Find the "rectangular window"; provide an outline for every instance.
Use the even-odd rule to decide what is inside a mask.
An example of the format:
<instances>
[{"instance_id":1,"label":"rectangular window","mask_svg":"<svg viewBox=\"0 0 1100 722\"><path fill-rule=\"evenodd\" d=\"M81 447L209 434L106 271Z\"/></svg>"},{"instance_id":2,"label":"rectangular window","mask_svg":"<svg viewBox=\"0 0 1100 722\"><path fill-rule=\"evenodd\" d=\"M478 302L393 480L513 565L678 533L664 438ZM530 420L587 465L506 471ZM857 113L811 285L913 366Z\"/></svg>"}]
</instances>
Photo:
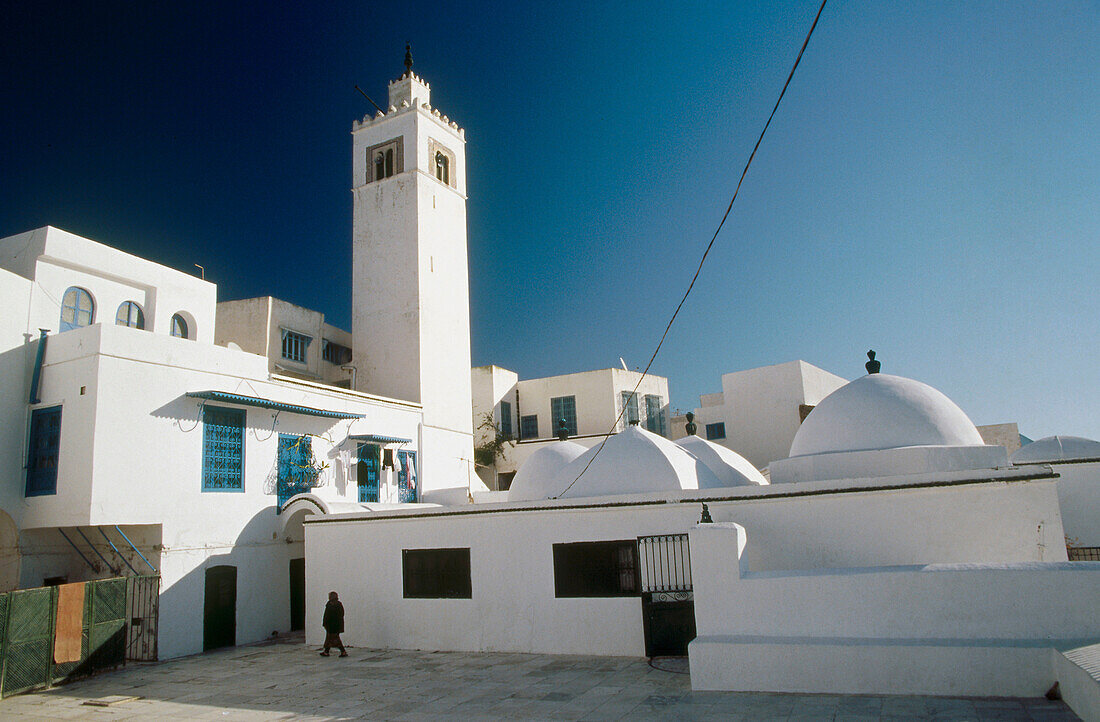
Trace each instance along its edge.
<instances>
[{"instance_id":1,"label":"rectangular window","mask_svg":"<svg viewBox=\"0 0 1100 722\"><path fill-rule=\"evenodd\" d=\"M636 394L628 391L622 391L620 394L620 408L625 409L621 416L622 429L628 428L632 422L639 422L639 409L638 400Z\"/></svg>"},{"instance_id":2,"label":"rectangular window","mask_svg":"<svg viewBox=\"0 0 1100 722\"><path fill-rule=\"evenodd\" d=\"M398 451L397 455L400 466L398 473L398 503L416 503L418 499L418 480L416 462L416 451Z\"/></svg>"},{"instance_id":3,"label":"rectangular window","mask_svg":"<svg viewBox=\"0 0 1100 722\"><path fill-rule=\"evenodd\" d=\"M706 424L705 428L706 438L708 440L726 439L726 435L724 423L718 423Z\"/></svg>"},{"instance_id":4,"label":"rectangular window","mask_svg":"<svg viewBox=\"0 0 1100 722\"><path fill-rule=\"evenodd\" d=\"M557 598L574 597L603 597L634 596L638 594L637 569L637 540L553 544L555 594Z\"/></svg>"},{"instance_id":5,"label":"rectangular window","mask_svg":"<svg viewBox=\"0 0 1100 722\"><path fill-rule=\"evenodd\" d=\"M470 555L470 548L453 548L449 549L402 549L403 585L403 598L423 598L468 599L472 598Z\"/></svg>"},{"instance_id":6,"label":"rectangular window","mask_svg":"<svg viewBox=\"0 0 1100 722\"><path fill-rule=\"evenodd\" d=\"M500 418L499 425L500 433L506 437L511 438L513 434L512 415L512 408L510 403L506 401L500 401Z\"/></svg>"},{"instance_id":7,"label":"rectangular window","mask_svg":"<svg viewBox=\"0 0 1100 722\"><path fill-rule=\"evenodd\" d=\"M245 410L203 405L203 491L243 491L243 433L246 417Z\"/></svg>"},{"instance_id":8,"label":"rectangular window","mask_svg":"<svg viewBox=\"0 0 1100 722\"><path fill-rule=\"evenodd\" d=\"M301 363L306 363L307 353L307 349L313 339L309 336L285 329L282 329L282 358Z\"/></svg>"},{"instance_id":9,"label":"rectangular window","mask_svg":"<svg viewBox=\"0 0 1100 722\"><path fill-rule=\"evenodd\" d=\"M575 396L567 396L565 397L556 397L551 399L551 434L557 435L561 420L564 419L567 432L570 436L574 436L578 434L576 413Z\"/></svg>"},{"instance_id":10,"label":"rectangular window","mask_svg":"<svg viewBox=\"0 0 1100 722\"><path fill-rule=\"evenodd\" d=\"M352 359L352 353L350 348L344 346L328 340L329 339L322 339L322 359L330 363L340 365L350 363Z\"/></svg>"},{"instance_id":11,"label":"rectangular window","mask_svg":"<svg viewBox=\"0 0 1100 722\"><path fill-rule=\"evenodd\" d=\"M358 498L359 502L379 502L380 445L374 444L359 444L357 452L357 468Z\"/></svg>"},{"instance_id":12,"label":"rectangular window","mask_svg":"<svg viewBox=\"0 0 1100 722\"><path fill-rule=\"evenodd\" d=\"M59 456L61 417L61 406L32 410L25 493L26 497L56 494L57 471Z\"/></svg>"},{"instance_id":13,"label":"rectangular window","mask_svg":"<svg viewBox=\"0 0 1100 722\"><path fill-rule=\"evenodd\" d=\"M662 436L667 436L667 427L662 397L655 395L645 395L646 417L646 424L647 430Z\"/></svg>"},{"instance_id":14,"label":"rectangular window","mask_svg":"<svg viewBox=\"0 0 1100 722\"><path fill-rule=\"evenodd\" d=\"M521 417L520 422L520 433L521 439L537 439L539 435L537 415L526 415Z\"/></svg>"}]
</instances>

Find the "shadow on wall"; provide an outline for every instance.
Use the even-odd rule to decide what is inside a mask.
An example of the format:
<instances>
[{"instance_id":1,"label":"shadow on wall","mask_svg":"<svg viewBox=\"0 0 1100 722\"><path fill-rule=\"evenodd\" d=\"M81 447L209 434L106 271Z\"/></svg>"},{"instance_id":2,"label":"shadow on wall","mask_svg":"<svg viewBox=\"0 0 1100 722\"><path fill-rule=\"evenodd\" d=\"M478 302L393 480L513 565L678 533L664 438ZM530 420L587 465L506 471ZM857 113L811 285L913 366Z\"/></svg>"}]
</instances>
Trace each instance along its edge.
<instances>
[{"instance_id":1,"label":"shadow on wall","mask_svg":"<svg viewBox=\"0 0 1100 722\"><path fill-rule=\"evenodd\" d=\"M241 530L234 541L207 547L196 545L177 550L167 549L162 554L162 583L160 601L159 639L160 659L166 659L232 645L246 644L284 635L291 630L291 560L304 558L300 519L285 530L283 520L276 514L273 498L272 505L255 514Z\"/></svg>"},{"instance_id":2,"label":"shadow on wall","mask_svg":"<svg viewBox=\"0 0 1100 722\"><path fill-rule=\"evenodd\" d=\"M14 522L7 512L0 510L0 592L12 591L18 587L20 570L20 556L18 542L18 531Z\"/></svg>"}]
</instances>

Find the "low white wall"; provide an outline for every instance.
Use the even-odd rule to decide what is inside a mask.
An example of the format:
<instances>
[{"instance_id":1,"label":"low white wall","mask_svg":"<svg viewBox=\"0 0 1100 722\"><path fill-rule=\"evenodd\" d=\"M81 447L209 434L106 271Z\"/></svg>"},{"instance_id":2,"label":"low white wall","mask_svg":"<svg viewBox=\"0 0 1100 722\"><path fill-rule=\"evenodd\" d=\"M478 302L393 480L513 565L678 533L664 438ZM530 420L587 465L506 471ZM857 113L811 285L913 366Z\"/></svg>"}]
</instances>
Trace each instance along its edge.
<instances>
[{"instance_id":1,"label":"low white wall","mask_svg":"<svg viewBox=\"0 0 1100 722\"><path fill-rule=\"evenodd\" d=\"M745 499L723 500L719 494L624 496L589 500L513 503L305 518L308 642L321 641L320 616L328 590L338 590L347 610L347 642L361 646L463 651L502 651L640 656L644 651L640 598L558 599L554 597L552 544L563 542L634 539L643 535L685 533L700 517L699 499L706 500L715 519L750 518L769 540L745 557L767 568L780 569L949 561L1020 561L1041 559L1043 540L1061 542L1053 480L878 490L827 490L819 487L803 495L791 496L792 485L768 496L769 487L753 488ZM471 555L472 600L419 600L403 598L401 549L469 547ZM727 568L734 554L727 552L714 562L715 570Z\"/></svg>"},{"instance_id":2,"label":"low white wall","mask_svg":"<svg viewBox=\"0 0 1100 722\"><path fill-rule=\"evenodd\" d=\"M1069 543L1081 547L1100 547L1100 462L1074 464L1058 464L1052 465L1053 470L1060 475L1058 486L1058 494L1062 512L1064 531Z\"/></svg>"},{"instance_id":3,"label":"low white wall","mask_svg":"<svg viewBox=\"0 0 1100 722\"><path fill-rule=\"evenodd\" d=\"M713 689L806 692L917 694L1040 695L1054 682L1050 648L1074 640L1100 638L1100 621L1094 611L1100 595L1100 563L943 564L922 566L752 572L745 553L754 543L739 524L697 525L689 532L698 637L690 646L692 681L696 689Z\"/></svg>"}]
</instances>

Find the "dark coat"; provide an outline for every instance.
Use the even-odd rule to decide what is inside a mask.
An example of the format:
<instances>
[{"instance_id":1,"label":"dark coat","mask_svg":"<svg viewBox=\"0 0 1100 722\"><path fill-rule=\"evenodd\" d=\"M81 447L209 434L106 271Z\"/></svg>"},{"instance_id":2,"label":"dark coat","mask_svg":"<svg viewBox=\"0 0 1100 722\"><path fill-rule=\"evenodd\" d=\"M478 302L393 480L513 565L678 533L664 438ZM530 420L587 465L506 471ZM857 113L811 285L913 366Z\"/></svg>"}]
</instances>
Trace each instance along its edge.
<instances>
[{"instance_id":1,"label":"dark coat","mask_svg":"<svg viewBox=\"0 0 1100 722\"><path fill-rule=\"evenodd\" d=\"M332 634L338 634L344 632L344 610L341 602L337 600L330 600L326 604L323 616L322 624L327 633Z\"/></svg>"}]
</instances>

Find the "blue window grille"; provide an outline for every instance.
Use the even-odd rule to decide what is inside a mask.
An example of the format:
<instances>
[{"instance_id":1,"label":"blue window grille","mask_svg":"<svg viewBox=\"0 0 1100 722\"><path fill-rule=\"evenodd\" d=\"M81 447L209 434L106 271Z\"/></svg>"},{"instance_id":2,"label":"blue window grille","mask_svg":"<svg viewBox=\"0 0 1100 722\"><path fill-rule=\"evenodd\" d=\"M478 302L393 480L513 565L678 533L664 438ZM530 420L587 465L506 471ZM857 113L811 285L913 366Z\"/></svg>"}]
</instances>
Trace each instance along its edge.
<instances>
[{"instance_id":1,"label":"blue window grille","mask_svg":"<svg viewBox=\"0 0 1100 722\"><path fill-rule=\"evenodd\" d=\"M499 429L501 434L506 437L511 438L513 434L512 413L512 405L506 401L500 401L500 414Z\"/></svg>"},{"instance_id":2,"label":"blue window grille","mask_svg":"<svg viewBox=\"0 0 1100 722\"><path fill-rule=\"evenodd\" d=\"M77 287L69 287L63 297L60 324L60 332L71 330L92 324L94 317L94 303L90 294L87 290Z\"/></svg>"},{"instance_id":3,"label":"blue window grille","mask_svg":"<svg viewBox=\"0 0 1100 722\"><path fill-rule=\"evenodd\" d=\"M416 451L398 451L397 454L400 467L398 474L398 503L414 503L418 501L418 477L416 463Z\"/></svg>"},{"instance_id":4,"label":"blue window grille","mask_svg":"<svg viewBox=\"0 0 1100 722\"><path fill-rule=\"evenodd\" d=\"M552 433L556 435L558 431L560 422L563 418L566 422L565 427L570 437L578 434L577 426L575 396L567 396L565 397L557 397L551 398L551 409Z\"/></svg>"},{"instance_id":5,"label":"blue window grille","mask_svg":"<svg viewBox=\"0 0 1100 722\"><path fill-rule=\"evenodd\" d=\"M359 502L379 502L380 454L380 446L376 444L359 444L357 452L357 468L358 494Z\"/></svg>"},{"instance_id":6,"label":"blue window grille","mask_svg":"<svg viewBox=\"0 0 1100 722\"><path fill-rule=\"evenodd\" d=\"M537 439L539 434L538 427L538 419L537 415L527 415L520 418L520 433L521 439Z\"/></svg>"},{"instance_id":7,"label":"blue window grille","mask_svg":"<svg viewBox=\"0 0 1100 722\"><path fill-rule=\"evenodd\" d=\"M667 436L667 427L663 401L662 397L655 395L645 395L646 417L646 424L647 430L662 436Z\"/></svg>"},{"instance_id":8,"label":"blue window grille","mask_svg":"<svg viewBox=\"0 0 1100 722\"><path fill-rule=\"evenodd\" d=\"M203 491L224 492L243 492L243 436L246 414L245 410L211 406L203 406Z\"/></svg>"},{"instance_id":9,"label":"blue window grille","mask_svg":"<svg viewBox=\"0 0 1100 722\"><path fill-rule=\"evenodd\" d=\"M25 497L56 494L57 471L59 455L61 420L61 406L37 409L32 411Z\"/></svg>"},{"instance_id":10,"label":"blue window grille","mask_svg":"<svg viewBox=\"0 0 1100 722\"><path fill-rule=\"evenodd\" d=\"M711 424L706 424L705 429L707 440L714 440L726 438L724 423L713 423Z\"/></svg>"},{"instance_id":11,"label":"blue window grille","mask_svg":"<svg viewBox=\"0 0 1100 722\"><path fill-rule=\"evenodd\" d=\"M306 363L307 350L312 338L303 334L283 329L282 332L282 357L289 360L301 363Z\"/></svg>"},{"instance_id":12,"label":"blue window grille","mask_svg":"<svg viewBox=\"0 0 1100 722\"><path fill-rule=\"evenodd\" d=\"M188 325L185 319L179 314L173 314L171 321L171 328L170 332L173 337L176 337L186 339L190 338L189 333Z\"/></svg>"},{"instance_id":13,"label":"blue window grille","mask_svg":"<svg viewBox=\"0 0 1100 722\"><path fill-rule=\"evenodd\" d=\"M624 429L629 427L632 422L639 422L639 409L638 400L636 394L628 391L620 392L620 399L621 407L626 410L622 414L622 425Z\"/></svg>"},{"instance_id":14,"label":"blue window grille","mask_svg":"<svg viewBox=\"0 0 1100 722\"><path fill-rule=\"evenodd\" d=\"M310 491L314 486L317 475L311 447L311 439L307 436L299 436L280 433L278 441L277 498L279 509L293 496Z\"/></svg>"},{"instance_id":15,"label":"blue window grille","mask_svg":"<svg viewBox=\"0 0 1100 722\"><path fill-rule=\"evenodd\" d=\"M141 306L133 301L125 301L120 305L116 314L116 324L138 329L145 329L145 324L144 315Z\"/></svg>"}]
</instances>

